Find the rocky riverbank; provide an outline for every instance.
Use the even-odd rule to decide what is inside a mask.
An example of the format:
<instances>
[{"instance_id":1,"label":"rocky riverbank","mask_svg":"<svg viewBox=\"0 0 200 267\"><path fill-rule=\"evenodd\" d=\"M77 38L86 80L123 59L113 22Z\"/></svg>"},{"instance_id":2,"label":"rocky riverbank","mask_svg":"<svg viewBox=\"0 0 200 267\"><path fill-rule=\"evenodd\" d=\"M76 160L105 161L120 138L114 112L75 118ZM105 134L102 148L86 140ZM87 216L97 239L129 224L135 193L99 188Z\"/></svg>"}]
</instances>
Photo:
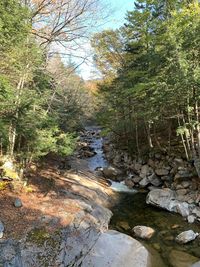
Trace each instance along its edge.
<instances>
[{"instance_id":1,"label":"rocky riverbank","mask_svg":"<svg viewBox=\"0 0 200 267\"><path fill-rule=\"evenodd\" d=\"M157 267L161 267L160 261L152 259L151 254L140 242L126 235L116 231L108 230L108 226L112 213L109 209L116 201L116 195L107 184L105 180L91 172L88 167L88 157L93 157L96 153L93 149L89 149L92 155L84 151L88 150L81 145L75 156L71 158L69 164L60 164L61 162L53 159L49 160L38 169L29 174L28 185L29 190L25 190L22 183L20 191L18 187L9 187L0 192L0 202L1 206L0 221L1 221L0 228L1 233L0 242L0 266L7 267L36 267L40 266L55 267L79 266L88 267L122 267L144 267L148 266ZM15 206L16 199L21 202L19 206ZM67 170L70 164L71 169Z\"/></svg>"},{"instance_id":2,"label":"rocky riverbank","mask_svg":"<svg viewBox=\"0 0 200 267\"><path fill-rule=\"evenodd\" d=\"M200 183L192 162L189 162L180 157L166 155L159 153L154 153L150 154L144 159L134 159L129 156L128 153L115 149L113 145L105 142L104 146L104 150L107 158L111 165L103 169L104 176L111 179L120 181L124 180L125 184L130 188L142 189L146 189L150 191L147 197L147 203L170 211L178 213L187 219L190 224L196 221L200 221Z\"/></svg>"}]
</instances>

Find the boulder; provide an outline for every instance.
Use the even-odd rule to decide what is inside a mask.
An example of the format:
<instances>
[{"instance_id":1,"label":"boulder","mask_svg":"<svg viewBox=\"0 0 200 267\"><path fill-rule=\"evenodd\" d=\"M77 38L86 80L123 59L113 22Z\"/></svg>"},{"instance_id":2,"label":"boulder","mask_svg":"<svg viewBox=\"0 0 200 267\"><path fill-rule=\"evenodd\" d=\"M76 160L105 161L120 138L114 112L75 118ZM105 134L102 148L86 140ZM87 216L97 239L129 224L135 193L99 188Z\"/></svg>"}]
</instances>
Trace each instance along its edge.
<instances>
[{"instance_id":1,"label":"boulder","mask_svg":"<svg viewBox=\"0 0 200 267\"><path fill-rule=\"evenodd\" d=\"M149 169L150 169L148 165L143 165L141 169L140 176L143 178L147 177L147 176L149 173Z\"/></svg>"},{"instance_id":2,"label":"boulder","mask_svg":"<svg viewBox=\"0 0 200 267\"><path fill-rule=\"evenodd\" d=\"M155 162L151 159L148 160L148 165L152 168L156 167L155 166Z\"/></svg>"},{"instance_id":3,"label":"boulder","mask_svg":"<svg viewBox=\"0 0 200 267\"><path fill-rule=\"evenodd\" d=\"M157 187L161 185L162 183L161 179L159 178L158 177L158 176L153 173L152 175L148 177L148 179L152 185Z\"/></svg>"},{"instance_id":4,"label":"boulder","mask_svg":"<svg viewBox=\"0 0 200 267\"><path fill-rule=\"evenodd\" d=\"M177 195L185 195L189 192L188 191L187 189L179 189L177 190L176 191Z\"/></svg>"},{"instance_id":5,"label":"boulder","mask_svg":"<svg viewBox=\"0 0 200 267\"><path fill-rule=\"evenodd\" d=\"M139 163L135 163L134 165L134 169L139 172L141 170L142 166L143 165Z\"/></svg>"},{"instance_id":6,"label":"boulder","mask_svg":"<svg viewBox=\"0 0 200 267\"><path fill-rule=\"evenodd\" d=\"M178 213L184 217L186 217L190 215L190 206L187 202L183 202L176 199L176 192L170 189L154 189L148 193L146 200L146 203L149 204L165 209L171 212L174 212Z\"/></svg>"},{"instance_id":7,"label":"boulder","mask_svg":"<svg viewBox=\"0 0 200 267\"><path fill-rule=\"evenodd\" d=\"M197 267L198 265L197 266L193 265L194 263L198 262L199 259L196 257L185 252L176 250L172 250L169 255L169 261L171 266L174 267Z\"/></svg>"},{"instance_id":8,"label":"boulder","mask_svg":"<svg viewBox=\"0 0 200 267\"><path fill-rule=\"evenodd\" d=\"M187 181L183 181L182 184L183 188L186 188L184 189L188 188L191 184L191 183Z\"/></svg>"},{"instance_id":9,"label":"boulder","mask_svg":"<svg viewBox=\"0 0 200 267\"><path fill-rule=\"evenodd\" d=\"M106 178L115 178L120 174L122 173L119 171L119 170L112 166L107 166L109 167L104 167L103 169L103 173Z\"/></svg>"},{"instance_id":10,"label":"boulder","mask_svg":"<svg viewBox=\"0 0 200 267\"><path fill-rule=\"evenodd\" d=\"M194 223L194 222L196 218L194 215L189 215L187 218L188 223Z\"/></svg>"},{"instance_id":11,"label":"boulder","mask_svg":"<svg viewBox=\"0 0 200 267\"><path fill-rule=\"evenodd\" d=\"M174 203L174 207L173 211L178 213L182 216L185 217L189 216L190 212L190 208L188 203L187 202L183 202L175 201Z\"/></svg>"},{"instance_id":12,"label":"boulder","mask_svg":"<svg viewBox=\"0 0 200 267\"><path fill-rule=\"evenodd\" d=\"M168 176L162 176L161 179L163 181L167 181L168 182L172 180L172 178L169 174Z\"/></svg>"},{"instance_id":13,"label":"boulder","mask_svg":"<svg viewBox=\"0 0 200 267\"><path fill-rule=\"evenodd\" d=\"M186 170L182 170L178 171L179 172L175 175L175 179L186 178L192 177L193 176L191 172L189 171L191 170L186 169L188 170L184 169Z\"/></svg>"},{"instance_id":14,"label":"boulder","mask_svg":"<svg viewBox=\"0 0 200 267\"><path fill-rule=\"evenodd\" d=\"M176 158L173 160L173 164L178 167L184 167L184 160L180 158Z\"/></svg>"},{"instance_id":15,"label":"boulder","mask_svg":"<svg viewBox=\"0 0 200 267\"><path fill-rule=\"evenodd\" d=\"M99 267L119 267L123 266L130 267L144 267L151 266L150 261L150 255L146 248L139 242L131 237L116 231L111 230L101 234L95 244L92 248L88 253L85 258L83 258L81 266L84 267L92 266Z\"/></svg>"},{"instance_id":16,"label":"boulder","mask_svg":"<svg viewBox=\"0 0 200 267\"><path fill-rule=\"evenodd\" d=\"M199 219L200 217L200 208L199 207L195 207L192 211L192 214L196 215Z\"/></svg>"},{"instance_id":17,"label":"boulder","mask_svg":"<svg viewBox=\"0 0 200 267\"><path fill-rule=\"evenodd\" d=\"M155 172L158 176L167 176L169 174L169 170L165 168L159 168L161 169L156 169Z\"/></svg>"},{"instance_id":18,"label":"boulder","mask_svg":"<svg viewBox=\"0 0 200 267\"><path fill-rule=\"evenodd\" d=\"M125 179L125 186L126 184L129 188L133 188L134 186L134 181L131 179L127 179L129 178Z\"/></svg>"},{"instance_id":19,"label":"boulder","mask_svg":"<svg viewBox=\"0 0 200 267\"><path fill-rule=\"evenodd\" d=\"M159 207L167 210L172 211L171 203L174 199L175 201L175 192L169 189L156 189L151 191L150 191L147 196L146 201L147 204L151 204L151 205Z\"/></svg>"},{"instance_id":20,"label":"boulder","mask_svg":"<svg viewBox=\"0 0 200 267\"><path fill-rule=\"evenodd\" d=\"M181 244L185 244L189 242L194 240L199 234L197 233L195 233L191 230L187 230L189 231L185 231L181 233L177 236L175 240L176 240L177 243Z\"/></svg>"},{"instance_id":21,"label":"boulder","mask_svg":"<svg viewBox=\"0 0 200 267\"><path fill-rule=\"evenodd\" d=\"M190 267L200 267L200 261L199 261L195 263Z\"/></svg>"},{"instance_id":22,"label":"boulder","mask_svg":"<svg viewBox=\"0 0 200 267\"><path fill-rule=\"evenodd\" d=\"M133 177L133 179L134 183L138 183L143 179L141 177L137 176Z\"/></svg>"},{"instance_id":23,"label":"boulder","mask_svg":"<svg viewBox=\"0 0 200 267\"><path fill-rule=\"evenodd\" d=\"M148 177L147 179L146 177L142 179L139 183L140 186L142 187L146 187L149 183Z\"/></svg>"},{"instance_id":24,"label":"boulder","mask_svg":"<svg viewBox=\"0 0 200 267\"><path fill-rule=\"evenodd\" d=\"M144 239L150 239L153 235L155 232L155 230L153 228L145 226L135 226L133 229L133 231L136 237L138 237Z\"/></svg>"}]
</instances>

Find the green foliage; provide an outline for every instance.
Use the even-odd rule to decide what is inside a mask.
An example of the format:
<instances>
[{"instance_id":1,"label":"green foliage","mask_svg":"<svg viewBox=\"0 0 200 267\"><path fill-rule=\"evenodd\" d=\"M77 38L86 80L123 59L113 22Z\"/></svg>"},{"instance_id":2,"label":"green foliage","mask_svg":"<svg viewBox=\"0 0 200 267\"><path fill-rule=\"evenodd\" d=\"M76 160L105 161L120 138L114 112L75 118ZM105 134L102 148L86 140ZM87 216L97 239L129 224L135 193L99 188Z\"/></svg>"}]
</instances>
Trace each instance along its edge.
<instances>
[{"instance_id":1,"label":"green foliage","mask_svg":"<svg viewBox=\"0 0 200 267\"><path fill-rule=\"evenodd\" d=\"M51 152L64 156L70 155L74 151L76 144L76 131L87 118L91 108L90 97L81 78L75 72L74 65L70 62L69 66L65 66L59 56L50 57L47 61L48 55L46 49L39 44L39 38L35 38L35 32L38 25L31 25L31 6L18 0L2 0L0 3L0 96L0 126L1 130L0 135L1 153L8 155L26 163L30 161L44 156Z\"/></svg>"},{"instance_id":2,"label":"green foliage","mask_svg":"<svg viewBox=\"0 0 200 267\"><path fill-rule=\"evenodd\" d=\"M28 22L28 10L22 6L18 0L1 0L0 3L0 51L4 51L12 46L16 45L19 42L27 36L27 33L30 29L30 25Z\"/></svg>"},{"instance_id":3,"label":"green foliage","mask_svg":"<svg viewBox=\"0 0 200 267\"><path fill-rule=\"evenodd\" d=\"M96 52L97 65L102 71L102 65L112 67L112 73L115 73L114 77L108 71L103 83L100 84L100 91L104 97L104 105L102 105L102 113L100 119L114 135L117 142L121 141L128 149L132 145L133 151L137 146L138 154L143 146L149 145L150 148L159 145L159 149L165 150L170 149L171 138L177 139L176 134L182 137L182 141L187 142L185 149L192 150L185 154L194 154L194 147L198 148L199 154L200 150L197 140L200 132L199 118L200 53L200 5L198 1L160 1L154 0L150 1L140 0L135 2L135 9L127 13L127 21L124 26L115 32L105 31L95 36L92 43ZM113 51L115 51L113 43L120 45L117 49L123 59L123 63L120 67L116 64L112 64ZM113 35L119 41L114 41Z\"/></svg>"}]
</instances>

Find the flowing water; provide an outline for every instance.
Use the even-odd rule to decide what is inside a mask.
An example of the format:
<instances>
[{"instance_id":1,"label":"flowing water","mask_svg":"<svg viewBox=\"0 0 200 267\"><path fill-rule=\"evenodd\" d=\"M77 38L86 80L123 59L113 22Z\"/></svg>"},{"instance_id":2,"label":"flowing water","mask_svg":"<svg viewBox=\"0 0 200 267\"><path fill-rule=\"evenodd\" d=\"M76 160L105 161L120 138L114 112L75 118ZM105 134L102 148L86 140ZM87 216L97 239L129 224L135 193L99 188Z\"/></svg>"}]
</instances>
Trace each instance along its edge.
<instances>
[{"instance_id":1,"label":"flowing water","mask_svg":"<svg viewBox=\"0 0 200 267\"><path fill-rule=\"evenodd\" d=\"M112 186L114 190L119 192L123 191L120 195L120 201L116 206L112 208L113 216L110 225L110 229L114 229L129 235L133 236L131 229L137 225L143 225L151 227L156 231L155 235L151 239L146 241L138 239L141 242L146 246L154 251L156 250L162 258L166 267L171 266L169 262L170 252L174 250L183 251L200 259L200 240L199 238L185 245L180 245L175 242L175 237L180 233L187 230L192 230L195 232L200 232L200 224L188 224L180 215L171 213L151 206L146 204L146 194L144 191L143 193L128 189L123 183L112 182ZM93 157L89 159L89 166L91 171L93 171L98 167L103 167L108 165L103 152L102 145L102 138L99 136L94 134L92 138L90 138L91 145L97 154ZM88 131L100 131L100 128L91 127L93 128L87 128ZM179 267L184 267L189 266L184 264ZM159 265L154 267L160 267Z\"/></svg>"}]
</instances>

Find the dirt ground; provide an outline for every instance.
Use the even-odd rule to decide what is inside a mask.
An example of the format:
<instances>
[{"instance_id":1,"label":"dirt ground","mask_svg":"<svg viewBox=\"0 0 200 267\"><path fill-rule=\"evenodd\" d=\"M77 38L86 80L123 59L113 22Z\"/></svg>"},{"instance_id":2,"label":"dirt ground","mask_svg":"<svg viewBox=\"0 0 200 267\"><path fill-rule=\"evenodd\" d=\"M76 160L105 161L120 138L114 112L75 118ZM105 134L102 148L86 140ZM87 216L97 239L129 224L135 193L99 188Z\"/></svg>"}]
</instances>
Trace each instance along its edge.
<instances>
[{"instance_id":1,"label":"dirt ground","mask_svg":"<svg viewBox=\"0 0 200 267\"><path fill-rule=\"evenodd\" d=\"M30 170L27 174L28 182L24 187L24 182L12 182L7 185L5 189L0 191L0 219L5 226L4 239L12 238L19 239L23 237L25 233L29 232L33 228L39 225L48 228L48 231L53 231L59 227L65 227L72 222L75 216L82 208L79 201L84 198L98 199L98 195L105 194L104 199L107 196L112 194L105 181L101 178L98 179L94 178L93 174L88 172L85 167L85 162L72 162L73 169L68 171L58 169L58 161L54 159L49 159L34 170ZM16 198L20 198L23 204L22 208L17 208L13 205Z\"/></svg>"}]
</instances>

